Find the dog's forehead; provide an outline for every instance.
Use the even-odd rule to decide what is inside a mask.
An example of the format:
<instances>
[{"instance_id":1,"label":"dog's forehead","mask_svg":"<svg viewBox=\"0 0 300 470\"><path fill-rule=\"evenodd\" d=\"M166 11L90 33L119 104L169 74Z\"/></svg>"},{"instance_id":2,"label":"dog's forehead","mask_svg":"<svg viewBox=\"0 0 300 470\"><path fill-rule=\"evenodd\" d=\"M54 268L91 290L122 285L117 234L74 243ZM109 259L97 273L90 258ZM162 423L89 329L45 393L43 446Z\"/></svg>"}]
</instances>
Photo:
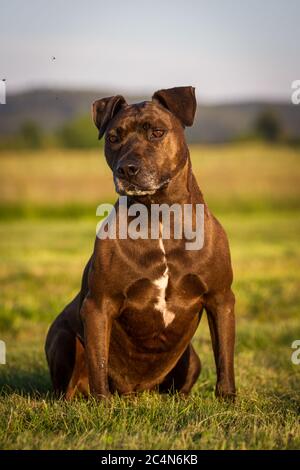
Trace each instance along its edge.
<instances>
[{"instance_id":1,"label":"dog's forehead","mask_svg":"<svg viewBox=\"0 0 300 470\"><path fill-rule=\"evenodd\" d=\"M134 121L149 121L162 120L168 123L170 120L170 113L160 105L154 102L150 101L143 101L143 102L127 105L122 111L119 116L120 120L126 119Z\"/></svg>"}]
</instances>

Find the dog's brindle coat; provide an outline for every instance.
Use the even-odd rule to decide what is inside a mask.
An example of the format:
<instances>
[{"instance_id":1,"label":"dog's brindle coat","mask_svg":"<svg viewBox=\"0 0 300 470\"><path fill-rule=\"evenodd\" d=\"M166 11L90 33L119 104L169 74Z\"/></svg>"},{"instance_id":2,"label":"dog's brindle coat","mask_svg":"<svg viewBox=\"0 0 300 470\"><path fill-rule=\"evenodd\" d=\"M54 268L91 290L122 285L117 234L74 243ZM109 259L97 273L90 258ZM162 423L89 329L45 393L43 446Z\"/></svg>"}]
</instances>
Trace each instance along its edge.
<instances>
[{"instance_id":1,"label":"dog's brindle coat","mask_svg":"<svg viewBox=\"0 0 300 470\"><path fill-rule=\"evenodd\" d=\"M198 377L201 367L200 361L191 343L204 308L207 312L217 372L216 396L234 397L235 393L233 357L235 332L234 307L234 296L231 290L232 272L228 242L224 230L208 209L192 172L190 157L184 135L184 127L192 125L196 108L194 87L180 87L156 92L151 101L128 105L121 95L99 100L93 104L93 117L101 138L106 133L105 155L113 174L117 193L129 196L130 203L139 201L147 205L154 203L204 204L204 247L198 251L185 250L186 240L164 239L96 239L93 253L84 271L80 292L55 320L49 331L46 342L46 354L55 391L71 399L77 391L86 395L90 392L97 397L108 397L114 392L125 394L143 390L174 391L188 394Z\"/></svg>"}]
</instances>

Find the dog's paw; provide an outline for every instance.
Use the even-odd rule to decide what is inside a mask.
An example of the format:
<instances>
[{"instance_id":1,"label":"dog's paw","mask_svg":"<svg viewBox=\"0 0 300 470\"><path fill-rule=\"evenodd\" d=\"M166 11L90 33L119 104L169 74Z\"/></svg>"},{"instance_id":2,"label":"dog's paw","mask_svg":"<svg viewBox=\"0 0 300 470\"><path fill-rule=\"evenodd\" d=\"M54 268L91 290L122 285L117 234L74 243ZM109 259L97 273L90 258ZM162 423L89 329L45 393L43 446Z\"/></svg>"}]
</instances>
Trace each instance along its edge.
<instances>
[{"instance_id":1,"label":"dog's paw","mask_svg":"<svg viewBox=\"0 0 300 470\"><path fill-rule=\"evenodd\" d=\"M231 387L226 384L221 383L217 383L216 387L215 392L216 397L221 400L225 400L227 401L234 402L236 398L236 391L235 387Z\"/></svg>"}]
</instances>

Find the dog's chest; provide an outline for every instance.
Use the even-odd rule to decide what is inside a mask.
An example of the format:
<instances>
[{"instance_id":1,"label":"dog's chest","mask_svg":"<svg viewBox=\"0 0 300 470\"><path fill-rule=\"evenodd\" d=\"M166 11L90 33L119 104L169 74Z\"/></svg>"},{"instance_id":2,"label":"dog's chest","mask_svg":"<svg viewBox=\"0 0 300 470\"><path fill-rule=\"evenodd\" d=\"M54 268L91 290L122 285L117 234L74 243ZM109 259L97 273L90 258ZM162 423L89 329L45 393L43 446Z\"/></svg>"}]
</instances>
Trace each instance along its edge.
<instances>
[{"instance_id":1,"label":"dog's chest","mask_svg":"<svg viewBox=\"0 0 300 470\"><path fill-rule=\"evenodd\" d=\"M172 255L167 252L164 241L161 237L158 241L155 259L158 269L143 270L139 278L132 282L127 290L125 299L119 320L123 327L131 337L143 339L152 338L161 334L166 335L170 332L179 332L189 324L202 308L201 300L203 293L203 286L197 274L193 273L193 266L184 257L184 253L180 254L180 249Z\"/></svg>"},{"instance_id":2,"label":"dog's chest","mask_svg":"<svg viewBox=\"0 0 300 470\"><path fill-rule=\"evenodd\" d=\"M159 247L161 251L162 260L163 268L164 269L162 274L150 282L151 290L151 298L150 302L152 309L160 314L163 323L166 328L173 321L175 317L175 313L170 307L167 302L167 290L170 285L170 273L163 241L161 237L159 240Z\"/></svg>"}]
</instances>

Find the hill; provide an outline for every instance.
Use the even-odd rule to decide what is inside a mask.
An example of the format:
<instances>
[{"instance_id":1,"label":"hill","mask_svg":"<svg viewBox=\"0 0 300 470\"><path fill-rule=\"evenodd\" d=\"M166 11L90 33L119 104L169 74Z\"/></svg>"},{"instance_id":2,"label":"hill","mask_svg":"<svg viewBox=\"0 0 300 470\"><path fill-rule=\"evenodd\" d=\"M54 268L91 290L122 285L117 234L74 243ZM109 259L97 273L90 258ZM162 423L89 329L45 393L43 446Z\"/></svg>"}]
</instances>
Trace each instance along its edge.
<instances>
[{"instance_id":1,"label":"hill","mask_svg":"<svg viewBox=\"0 0 300 470\"><path fill-rule=\"evenodd\" d=\"M14 94L7 97L7 105L0 105L0 136L16 134L25 121L34 121L45 131L50 132L59 128L64 124L78 116L89 114L92 101L99 98L117 93L111 90L71 90L39 89ZM296 139L300 139L300 107L289 103L281 102L274 103L266 102L242 102L213 105L199 103L194 126L187 130L188 141L196 143L201 142L224 142L249 134L258 115L267 109L271 109L279 120L286 136ZM124 94L129 102L142 101L150 96L131 96Z\"/></svg>"}]
</instances>

